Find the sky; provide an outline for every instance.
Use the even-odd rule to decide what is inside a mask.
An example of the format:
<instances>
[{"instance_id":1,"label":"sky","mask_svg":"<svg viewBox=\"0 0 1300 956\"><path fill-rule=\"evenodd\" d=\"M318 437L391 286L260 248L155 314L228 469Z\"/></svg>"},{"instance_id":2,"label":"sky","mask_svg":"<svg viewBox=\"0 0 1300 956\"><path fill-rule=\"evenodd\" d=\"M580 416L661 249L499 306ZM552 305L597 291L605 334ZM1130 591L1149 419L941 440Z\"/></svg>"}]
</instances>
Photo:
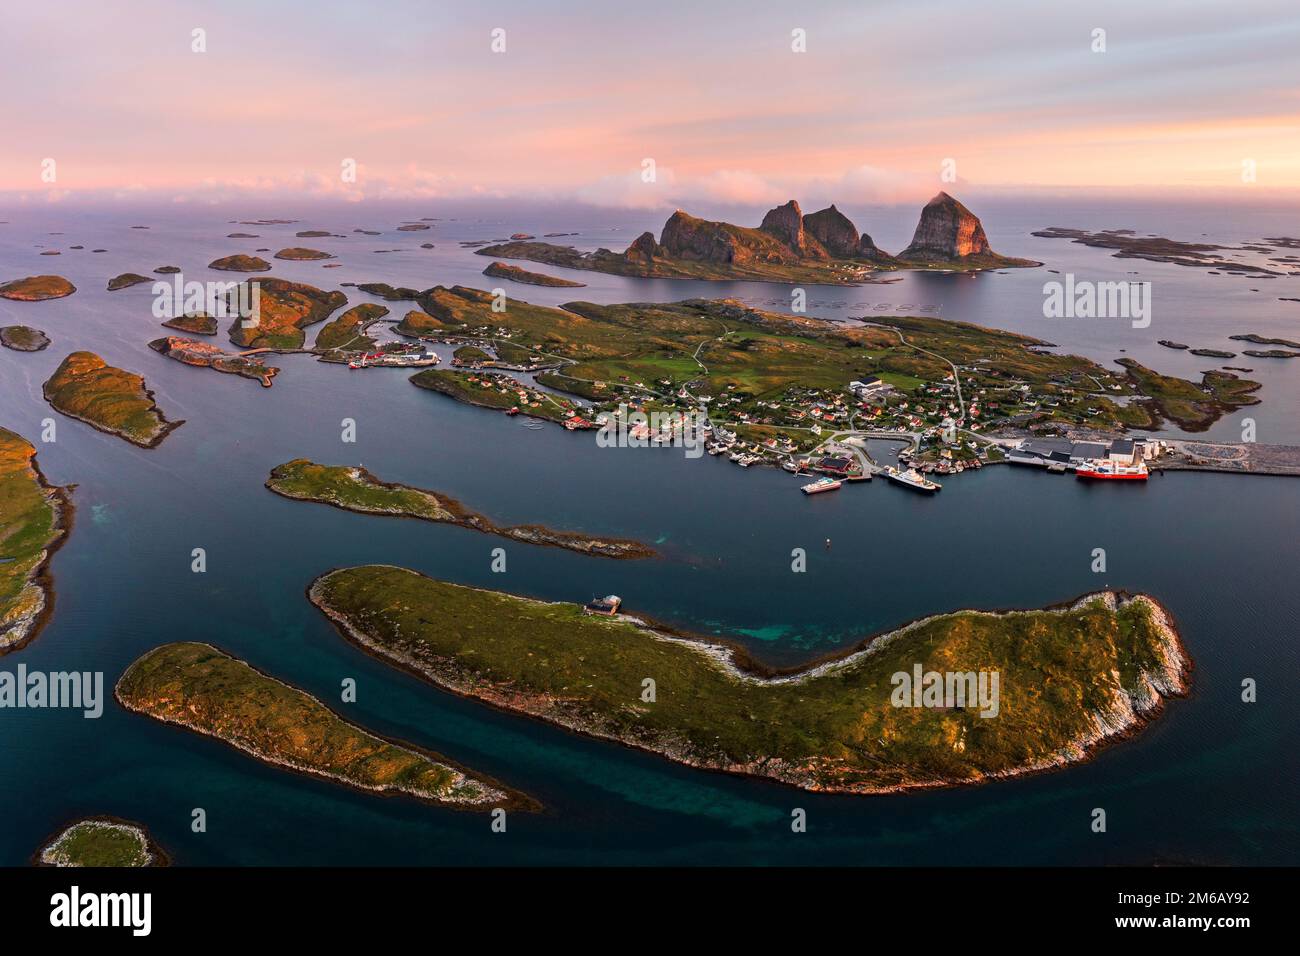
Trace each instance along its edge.
<instances>
[{"instance_id":1,"label":"sky","mask_svg":"<svg viewBox=\"0 0 1300 956\"><path fill-rule=\"evenodd\" d=\"M913 202L944 188L1003 190L1200 191L1246 196L1269 190L1300 191L1300 3L1295 0L1095 0L1089 3L947 0L561 2L198 0L4 0L0 48L0 200L11 203L130 200L211 203L251 196L368 199L518 197L633 208L683 207L692 201L753 206L812 196L848 202Z\"/></svg>"}]
</instances>

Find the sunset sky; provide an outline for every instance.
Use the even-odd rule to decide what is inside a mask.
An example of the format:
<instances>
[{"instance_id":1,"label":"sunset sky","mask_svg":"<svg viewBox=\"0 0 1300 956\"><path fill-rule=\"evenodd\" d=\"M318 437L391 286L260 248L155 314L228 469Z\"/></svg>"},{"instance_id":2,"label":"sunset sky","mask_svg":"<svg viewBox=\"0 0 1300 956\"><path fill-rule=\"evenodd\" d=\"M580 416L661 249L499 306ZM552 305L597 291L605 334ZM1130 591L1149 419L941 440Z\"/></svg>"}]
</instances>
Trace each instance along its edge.
<instances>
[{"instance_id":1,"label":"sunset sky","mask_svg":"<svg viewBox=\"0 0 1300 956\"><path fill-rule=\"evenodd\" d=\"M5 133L0 155L0 199L20 203L133 198L204 202L251 194L363 199L488 196L570 199L615 206L658 207L700 199L758 205L812 192L832 193L846 202L908 201L934 193L944 159L954 159L959 182L977 187L1199 188L1226 191L1300 188L1300 2L1095 2L1090 4L931 2L766 3L761 0L628 3L212 2L6 2L0 43ZM206 53L191 52L193 29L206 30ZM807 53L791 51L794 29L806 30ZM346 158L358 162L355 184L340 177ZM505 53L491 51L493 29L505 29ZM1243 160L1254 160L1257 182L1242 183ZM1106 52L1092 52L1095 28L1106 30ZM655 160L656 182L641 181L645 158ZM45 159L54 159L55 181L41 180Z\"/></svg>"}]
</instances>

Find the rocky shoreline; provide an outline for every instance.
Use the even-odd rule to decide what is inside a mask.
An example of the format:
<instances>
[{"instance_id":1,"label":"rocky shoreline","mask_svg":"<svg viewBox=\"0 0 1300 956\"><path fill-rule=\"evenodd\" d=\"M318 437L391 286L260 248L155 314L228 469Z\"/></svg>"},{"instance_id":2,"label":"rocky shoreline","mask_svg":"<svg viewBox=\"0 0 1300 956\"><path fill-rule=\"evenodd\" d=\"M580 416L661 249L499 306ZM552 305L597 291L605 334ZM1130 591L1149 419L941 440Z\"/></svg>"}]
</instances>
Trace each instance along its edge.
<instances>
[{"instance_id":1,"label":"rocky shoreline","mask_svg":"<svg viewBox=\"0 0 1300 956\"><path fill-rule=\"evenodd\" d=\"M28 573L24 590L36 600L28 608L4 624L0 632L0 656L22 648L37 637L53 613L56 594L50 566L53 556L69 538L76 512L70 493L74 486L59 486L50 484L40 469L34 453L28 463L53 512L50 538L43 550L43 557Z\"/></svg>"},{"instance_id":2,"label":"rocky shoreline","mask_svg":"<svg viewBox=\"0 0 1300 956\"><path fill-rule=\"evenodd\" d=\"M694 768L773 780L810 791L867 795L971 785L995 779L1014 778L1087 761L1107 745L1135 734L1160 712L1166 699L1187 694L1192 665L1167 610L1152 597L1107 591L1093 593L1068 604L1037 611L1018 610L965 612L990 617L1072 611L1098 600L1113 610L1138 601L1147 608L1161 637L1159 668L1142 671L1133 694L1116 689L1105 707L1089 714L1089 727L1052 754L1007 771L962 778L913 780L885 786L866 783L827 783L822 777L832 759L797 762L767 757L737 763L701 753L684 742L673 743L612 733L593 721L581 719L553 708L554 699L508 686L496 686L444 657L399 652L375 639L325 600L321 588L337 570L321 575L308 589L308 597L346 638L368 654L450 692L481 701L501 709L531 716L582 735L603 739L656 754ZM799 684L848 667L942 615L932 615L860 641L852 650L792 672L765 671L736 646L682 635L638 618L622 617L652 639L690 647L738 681L759 685ZM546 605L550 602L514 597L526 603Z\"/></svg>"},{"instance_id":3,"label":"rocky shoreline","mask_svg":"<svg viewBox=\"0 0 1300 956\"><path fill-rule=\"evenodd\" d=\"M72 821L42 842L41 847L32 858L32 865L46 867L81 867L89 864L74 861L68 855L64 845L79 828L111 830L127 834L137 842L144 861L137 864L123 864L144 867L165 867L171 865L170 857L148 830L141 824L108 815L98 815Z\"/></svg>"}]
</instances>

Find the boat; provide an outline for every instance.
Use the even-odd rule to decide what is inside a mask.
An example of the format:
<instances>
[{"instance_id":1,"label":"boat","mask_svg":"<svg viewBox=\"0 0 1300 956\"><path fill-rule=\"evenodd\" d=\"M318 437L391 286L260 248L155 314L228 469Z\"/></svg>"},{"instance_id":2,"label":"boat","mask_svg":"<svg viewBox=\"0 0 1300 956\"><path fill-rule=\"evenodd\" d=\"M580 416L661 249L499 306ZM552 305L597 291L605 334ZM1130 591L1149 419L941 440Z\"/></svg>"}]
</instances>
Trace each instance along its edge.
<instances>
[{"instance_id":1,"label":"boat","mask_svg":"<svg viewBox=\"0 0 1300 956\"><path fill-rule=\"evenodd\" d=\"M1078 465L1076 469L1076 477L1083 479L1122 480L1147 480L1149 476L1149 471L1144 461L1129 465L1107 460L1088 460Z\"/></svg>"},{"instance_id":2,"label":"boat","mask_svg":"<svg viewBox=\"0 0 1300 956\"><path fill-rule=\"evenodd\" d=\"M513 406L505 411L506 416L515 416L519 414L519 409L517 406Z\"/></svg>"},{"instance_id":3,"label":"boat","mask_svg":"<svg viewBox=\"0 0 1300 956\"><path fill-rule=\"evenodd\" d=\"M883 474L889 479L898 483L922 492L932 493L941 489L942 485L937 482L925 478L914 469L910 468L901 471L897 468L891 466L884 469Z\"/></svg>"},{"instance_id":4,"label":"boat","mask_svg":"<svg viewBox=\"0 0 1300 956\"><path fill-rule=\"evenodd\" d=\"M841 481L828 476L820 478L813 482L802 486L801 489L803 493L810 495L839 489L843 485Z\"/></svg>"}]
</instances>

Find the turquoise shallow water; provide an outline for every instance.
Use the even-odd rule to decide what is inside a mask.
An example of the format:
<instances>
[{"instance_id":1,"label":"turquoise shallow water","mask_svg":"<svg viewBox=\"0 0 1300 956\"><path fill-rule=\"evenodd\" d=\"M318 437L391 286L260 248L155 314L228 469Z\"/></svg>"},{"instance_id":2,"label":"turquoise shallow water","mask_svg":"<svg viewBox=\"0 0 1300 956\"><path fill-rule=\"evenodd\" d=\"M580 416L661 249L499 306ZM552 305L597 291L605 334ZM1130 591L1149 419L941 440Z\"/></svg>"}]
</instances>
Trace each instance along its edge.
<instances>
[{"instance_id":1,"label":"turquoise shallow water","mask_svg":"<svg viewBox=\"0 0 1300 956\"><path fill-rule=\"evenodd\" d=\"M334 703L341 679L356 678L360 699L345 712L364 726L438 750L538 796L547 813L512 817L506 834L491 834L486 816L361 795L265 767L224 746L107 706L100 721L60 712L0 711L0 864L22 864L44 835L75 814L109 813L146 822L180 864L607 863L1295 863L1300 853L1294 808L1300 793L1294 684L1300 628L1300 480L1172 473L1140 488L1093 486L1033 471L994 468L953 479L932 499L878 482L807 500L789 475L661 450L609 449L553 428L538 431L411 387L400 372L355 373L287 355L274 388L174 364L142 347L158 333L147 286L106 294L106 277L174 262L200 278L217 278L199 267L220 253L295 244L291 232L312 226L390 228L401 220L343 211L295 226L258 227L265 240L237 246L225 216L131 218L155 228L130 232L121 220L0 217L0 275L59 270L82 289L70 299L39 304L0 303L0 321L37 324L56 340L44 354L0 353L0 424L35 438L49 412L39 385L68 350L87 347L146 376L168 416L187 420L160 448L146 452L58 415L59 440L39 450L50 480L76 484L77 527L53 563L58 595L54 618L36 643L0 661L0 668L103 670L109 683L142 651L170 639L207 640ZM1110 748L1089 765L985 787L883 798L834 797L692 770L442 694L353 650L305 600L304 588L330 567L382 560L451 580L565 601L616 591L631 608L685 627L727 633L776 663L793 663L924 614L965 607L1042 606L1106 585L1151 592L1172 609L1196 664L1193 692L1137 738ZM537 521L663 542L663 560L617 563L517 545L452 527L366 517L278 498L261 487L271 466L296 456L361 464L387 479L443 490L502 521ZM476 273L486 264L445 237L562 230L567 222L440 224L429 234L310 241L343 252L344 269L294 264L275 273L313 281L488 282ZM970 279L926 277L946 316L1012 327L1034 309L1041 279L994 275ZM612 301L725 293L772 297L774 287L713 288L694 283L632 283L595 276L582 297ZM1099 251L994 233L995 246L1081 270ZM1271 372L1258 418L1285 441L1297 441L1283 372ZM1224 295L1185 321L1202 331L1238 288L1190 275L1200 297ZM898 298L896 286L818 292L827 301ZM1263 306L1239 322L1283 335L1289 315ZM36 258L34 242L112 250ZM524 298L564 302L575 290L527 289ZM809 572L790 573L791 548L808 548ZM1092 548L1107 548L1109 574L1090 573ZM490 572L490 550L506 544L508 572ZM809 811L808 833L789 832L793 807ZM1090 811L1107 808L1109 833L1090 832ZM1259 703L1240 703L1241 680L1258 680ZM340 443L340 420L357 419L358 443ZM1043 212L1032 226L1091 224ZM207 810L208 833L189 832L192 808ZM206 548L208 573L190 573L192 548Z\"/></svg>"}]
</instances>

